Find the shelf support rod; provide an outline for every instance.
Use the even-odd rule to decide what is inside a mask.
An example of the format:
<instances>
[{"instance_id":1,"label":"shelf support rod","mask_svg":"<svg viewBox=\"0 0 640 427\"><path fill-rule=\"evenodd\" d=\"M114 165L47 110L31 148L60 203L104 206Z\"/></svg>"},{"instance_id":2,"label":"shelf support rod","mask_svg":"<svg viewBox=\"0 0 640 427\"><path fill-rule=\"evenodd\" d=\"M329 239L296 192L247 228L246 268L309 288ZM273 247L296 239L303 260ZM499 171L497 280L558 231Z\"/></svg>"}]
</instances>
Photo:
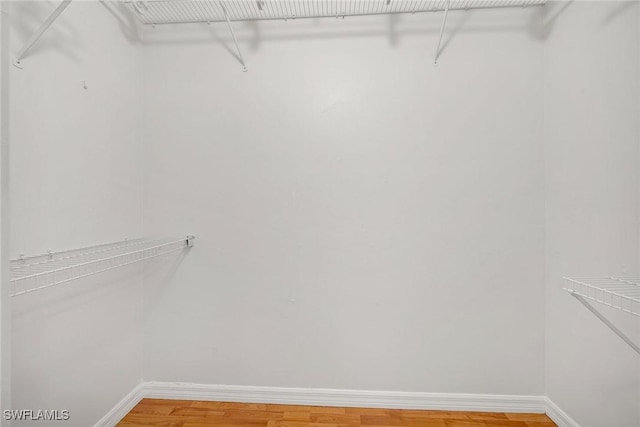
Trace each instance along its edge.
<instances>
[{"instance_id":1,"label":"shelf support rod","mask_svg":"<svg viewBox=\"0 0 640 427\"><path fill-rule=\"evenodd\" d=\"M445 8L444 15L439 35L439 39L434 58L434 64L437 64L438 59L439 59L442 40L444 31L446 24L448 14L450 5L450 0L447 0Z\"/></svg>"},{"instance_id":2,"label":"shelf support rod","mask_svg":"<svg viewBox=\"0 0 640 427\"><path fill-rule=\"evenodd\" d=\"M23 47L17 54L15 63L19 66L21 60L48 29L58 17L67 7L71 2L73 0L63 0L57 7L49 16L43 23L40 27L32 36Z\"/></svg>"},{"instance_id":3,"label":"shelf support rod","mask_svg":"<svg viewBox=\"0 0 640 427\"><path fill-rule=\"evenodd\" d=\"M633 342L629 337L622 332L581 296L573 291L569 290L568 292L582 304L597 317L610 329L632 348L636 353L640 354L640 347Z\"/></svg>"},{"instance_id":4,"label":"shelf support rod","mask_svg":"<svg viewBox=\"0 0 640 427\"><path fill-rule=\"evenodd\" d=\"M223 3L219 3L222 10L225 16L226 21L234 42L238 55L238 59L239 59L243 67L243 71L246 72L247 70L242 54L239 47L237 39L235 34L228 14L226 8L221 4Z\"/></svg>"}]
</instances>

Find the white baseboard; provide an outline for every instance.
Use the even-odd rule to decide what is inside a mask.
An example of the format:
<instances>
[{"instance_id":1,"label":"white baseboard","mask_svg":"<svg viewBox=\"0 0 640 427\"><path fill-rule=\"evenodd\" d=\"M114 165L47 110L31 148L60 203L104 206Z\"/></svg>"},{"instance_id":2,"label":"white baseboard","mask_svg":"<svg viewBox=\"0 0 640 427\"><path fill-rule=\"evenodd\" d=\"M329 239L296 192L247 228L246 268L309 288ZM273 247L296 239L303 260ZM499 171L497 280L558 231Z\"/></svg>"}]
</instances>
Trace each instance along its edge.
<instances>
[{"instance_id":1,"label":"white baseboard","mask_svg":"<svg viewBox=\"0 0 640 427\"><path fill-rule=\"evenodd\" d=\"M463 411L545 413L560 427L581 427L575 421L546 396L433 393L327 389L221 385L164 382L143 382L136 387L93 427L113 427L143 398L153 398L185 400L219 401L249 403L265 403L319 406L332 406Z\"/></svg>"},{"instance_id":2,"label":"white baseboard","mask_svg":"<svg viewBox=\"0 0 640 427\"><path fill-rule=\"evenodd\" d=\"M145 383L140 383L122 399L104 416L93 426L95 427L113 427L134 407L145 397Z\"/></svg>"},{"instance_id":3,"label":"white baseboard","mask_svg":"<svg viewBox=\"0 0 640 427\"><path fill-rule=\"evenodd\" d=\"M544 413L546 408L543 396L464 394L407 392L302 388L193 384L187 383L148 382L144 384L145 397L172 399L183 399L213 401L226 401L252 403L294 404L316 406L333 406L420 409L431 409L473 411L518 412Z\"/></svg>"},{"instance_id":4,"label":"white baseboard","mask_svg":"<svg viewBox=\"0 0 640 427\"><path fill-rule=\"evenodd\" d=\"M546 414L556 423L558 427L580 427L580 425L550 399L544 396L546 409Z\"/></svg>"}]
</instances>

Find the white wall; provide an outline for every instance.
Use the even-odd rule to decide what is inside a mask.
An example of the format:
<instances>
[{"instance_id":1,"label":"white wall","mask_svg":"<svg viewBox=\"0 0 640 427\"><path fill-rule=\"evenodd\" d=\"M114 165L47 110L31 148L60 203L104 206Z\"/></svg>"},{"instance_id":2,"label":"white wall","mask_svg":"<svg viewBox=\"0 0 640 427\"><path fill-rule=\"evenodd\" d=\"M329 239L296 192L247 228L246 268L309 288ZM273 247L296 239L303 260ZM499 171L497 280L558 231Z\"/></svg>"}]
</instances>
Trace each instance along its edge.
<instances>
[{"instance_id":1,"label":"white wall","mask_svg":"<svg viewBox=\"0 0 640 427\"><path fill-rule=\"evenodd\" d=\"M545 160L547 200L546 218L547 292L546 305L546 394L582 426L640 426L640 357L591 313L561 289L563 276L638 275L638 141L639 93L638 89L640 40L638 3L633 2L550 3L546 8L545 79ZM640 344L640 325L637 318L597 304L598 310Z\"/></svg>"},{"instance_id":2,"label":"white wall","mask_svg":"<svg viewBox=\"0 0 640 427\"><path fill-rule=\"evenodd\" d=\"M140 62L139 47L129 26L130 14L122 14L119 6L111 3L73 2L23 61L23 70L11 67L11 226L10 255L39 254L49 249L66 249L119 240L142 234L142 148ZM131 267L12 299L13 322L12 359L12 408L17 409L68 409L72 421L64 425L83 427L92 425L141 381L142 278L138 267ZM17 50L59 2L13 2L11 6L12 52Z\"/></svg>"},{"instance_id":3,"label":"white wall","mask_svg":"<svg viewBox=\"0 0 640 427\"><path fill-rule=\"evenodd\" d=\"M540 8L451 13L441 64L431 65L441 15L237 24L249 72L242 74L224 25L147 28L143 50L137 45L131 17L111 4L74 2L24 62L24 70L11 70L11 255L86 245L138 235L197 235L196 245L185 257L156 261L147 272L144 296L138 266L12 300L13 408L70 409L74 426L91 425L142 379L224 384L537 395L545 393L584 426L638 426L640 359L590 313L561 290L563 275L638 274L639 53L638 6L617 3L555 4ZM48 2L11 3L13 47L15 51L55 5ZM601 308L619 327L640 340L640 329L629 316Z\"/></svg>"},{"instance_id":4,"label":"white wall","mask_svg":"<svg viewBox=\"0 0 640 427\"><path fill-rule=\"evenodd\" d=\"M440 66L432 64L441 15L239 24L238 31L249 71L242 74L224 25L156 28L145 34L145 195L144 222L147 233L197 234L197 242L178 270L172 265L149 277L145 337L144 379L224 384L475 393L542 394L544 367L544 219L542 138L543 50L537 27L539 8L452 13Z\"/></svg>"},{"instance_id":5,"label":"white wall","mask_svg":"<svg viewBox=\"0 0 640 427\"><path fill-rule=\"evenodd\" d=\"M9 170L8 154L9 138L9 57L9 41L10 33L6 15L4 11L6 2L0 2L0 194L0 283L6 283L9 277L8 268L8 237L9 233L8 208L7 202L9 190L8 186ZM9 289L5 286L0 286L0 411L10 408L11 402L10 377L10 338L11 330L10 325L11 321ZM1 420L0 425L4 425Z\"/></svg>"}]
</instances>

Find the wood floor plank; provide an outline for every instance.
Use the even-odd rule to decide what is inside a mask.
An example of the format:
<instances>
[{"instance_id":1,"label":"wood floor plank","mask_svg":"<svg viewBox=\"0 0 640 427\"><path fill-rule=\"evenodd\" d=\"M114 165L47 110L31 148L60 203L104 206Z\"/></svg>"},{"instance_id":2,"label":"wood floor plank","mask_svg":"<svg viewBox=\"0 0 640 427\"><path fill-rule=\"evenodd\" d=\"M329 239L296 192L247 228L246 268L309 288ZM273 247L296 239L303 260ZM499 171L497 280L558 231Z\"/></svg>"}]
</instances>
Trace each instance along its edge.
<instances>
[{"instance_id":1,"label":"wood floor plank","mask_svg":"<svg viewBox=\"0 0 640 427\"><path fill-rule=\"evenodd\" d=\"M322 413L345 414L348 408L338 407L317 406L295 405L266 404L266 410L271 410L289 412L309 412ZM350 408L353 409L358 409L356 408Z\"/></svg>"},{"instance_id":2,"label":"wood floor plank","mask_svg":"<svg viewBox=\"0 0 640 427\"><path fill-rule=\"evenodd\" d=\"M550 420L546 414L533 414L511 413L505 413L506 417L511 420L530 422L549 422Z\"/></svg>"},{"instance_id":3,"label":"wood floor plank","mask_svg":"<svg viewBox=\"0 0 640 427\"><path fill-rule=\"evenodd\" d=\"M215 416L224 416L225 412L224 410L212 409L205 407L185 406L187 407L178 407L173 409L169 415L176 416L198 417Z\"/></svg>"},{"instance_id":4,"label":"wood floor plank","mask_svg":"<svg viewBox=\"0 0 640 427\"><path fill-rule=\"evenodd\" d=\"M244 423L246 424L238 423L227 423L223 421L216 421L214 422L210 420L205 419L203 420L194 420L183 423L181 427L213 427L211 426L220 427L238 427L242 426L251 427L266 427L268 423L264 422L259 424L251 423Z\"/></svg>"},{"instance_id":5,"label":"wood floor plank","mask_svg":"<svg viewBox=\"0 0 640 427\"><path fill-rule=\"evenodd\" d=\"M506 414L502 413L477 412L465 412L466 418L477 421L498 421L502 420L509 421L509 419Z\"/></svg>"},{"instance_id":6,"label":"wood floor plank","mask_svg":"<svg viewBox=\"0 0 640 427\"><path fill-rule=\"evenodd\" d=\"M123 426L140 425L150 426L167 427L182 427L187 420L187 417L162 416L146 414L133 414L129 413L117 426Z\"/></svg>"},{"instance_id":7,"label":"wood floor plank","mask_svg":"<svg viewBox=\"0 0 640 427\"><path fill-rule=\"evenodd\" d=\"M130 413L135 414L160 415L169 415L176 408L172 405L160 405L144 403L140 402L137 406L132 409Z\"/></svg>"},{"instance_id":8,"label":"wood floor plank","mask_svg":"<svg viewBox=\"0 0 640 427\"><path fill-rule=\"evenodd\" d=\"M395 409L371 408L360 408L350 407L345 409L345 414L366 415L372 415L386 416L391 415L395 411L400 411Z\"/></svg>"},{"instance_id":9,"label":"wood floor plank","mask_svg":"<svg viewBox=\"0 0 640 427\"><path fill-rule=\"evenodd\" d=\"M297 411L295 412L283 412L283 416L282 421L292 421L307 422L311 422L311 415L309 411Z\"/></svg>"},{"instance_id":10,"label":"wood floor plank","mask_svg":"<svg viewBox=\"0 0 640 427\"><path fill-rule=\"evenodd\" d=\"M144 399L128 413L117 426L124 427L293 427L557 427L545 414L526 414L479 412L467 412L370 408L352 408L317 406L267 404L151 399Z\"/></svg>"},{"instance_id":11,"label":"wood floor plank","mask_svg":"<svg viewBox=\"0 0 640 427\"><path fill-rule=\"evenodd\" d=\"M485 421L485 426L488 427L528 427L526 423L522 421L502 420L494 420L490 421Z\"/></svg>"},{"instance_id":12,"label":"wood floor plank","mask_svg":"<svg viewBox=\"0 0 640 427\"><path fill-rule=\"evenodd\" d=\"M187 425L192 425L224 427L266 427L268 422L267 420L261 419L230 419L223 416L209 417L191 417L184 423L183 427L187 427Z\"/></svg>"},{"instance_id":13,"label":"wood floor plank","mask_svg":"<svg viewBox=\"0 0 640 427\"><path fill-rule=\"evenodd\" d=\"M462 420L448 419L444 421L446 427L528 427L525 422L520 421L502 420L486 420L470 419Z\"/></svg>"},{"instance_id":14,"label":"wood floor plank","mask_svg":"<svg viewBox=\"0 0 640 427\"><path fill-rule=\"evenodd\" d=\"M285 412L279 411L249 410L242 409L226 409L223 416L226 419L251 420L265 420L265 422L271 420L279 420L283 418Z\"/></svg>"},{"instance_id":15,"label":"wood floor plank","mask_svg":"<svg viewBox=\"0 0 640 427\"><path fill-rule=\"evenodd\" d=\"M275 411L283 412L284 410L276 405L261 404L255 403L238 403L228 402L206 401L192 401L190 406L195 407L206 408L216 410L237 410L260 411L269 411L270 406L273 406Z\"/></svg>"},{"instance_id":16,"label":"wood floor plank","mask_svg":"<svg viewBox=\"0 0 640 427\"><path fill-rule=\"evenodd\" d=\"M340 424L336 424L316 423L308 422L286 421L274 420L268 422L267 427L340 427Z\"/></svg>"},{"instance_id":17,"label":"wood floor plank","mask_svg":"<svg viewBox=\"0 0 640 427\"><path fill-rule=\"evenodd\" d=\"M324 413L319 413L311 412L311 422L321 424L333 424L339 427L359 427L361 424L361 416L357 415L340 414Z\"/></svg>"}]
</instances>

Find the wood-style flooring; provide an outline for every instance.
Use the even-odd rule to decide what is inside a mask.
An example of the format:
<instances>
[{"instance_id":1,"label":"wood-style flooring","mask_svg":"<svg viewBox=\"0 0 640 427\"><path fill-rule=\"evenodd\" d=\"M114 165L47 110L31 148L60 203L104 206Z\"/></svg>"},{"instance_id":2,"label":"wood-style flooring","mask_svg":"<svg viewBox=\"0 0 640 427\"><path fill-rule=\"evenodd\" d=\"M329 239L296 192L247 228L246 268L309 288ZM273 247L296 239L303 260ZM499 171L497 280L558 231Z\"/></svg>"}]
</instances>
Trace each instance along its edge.
<instances>
[{"instance_id":1,"label":"wood-style flooring","mask_svg":"<svg viewBox=\"0 0 640 427\"><path fill-rule=\"evenodd\" d=\"M388 409L350 408L238 403L152 399L144 399L117 425L121 427L161 426L180 427L237 427L241 426L252 427L555 427L556 425L545 414L526 414L504 413L432 411Z\"/></svg>"}]
</instances>

